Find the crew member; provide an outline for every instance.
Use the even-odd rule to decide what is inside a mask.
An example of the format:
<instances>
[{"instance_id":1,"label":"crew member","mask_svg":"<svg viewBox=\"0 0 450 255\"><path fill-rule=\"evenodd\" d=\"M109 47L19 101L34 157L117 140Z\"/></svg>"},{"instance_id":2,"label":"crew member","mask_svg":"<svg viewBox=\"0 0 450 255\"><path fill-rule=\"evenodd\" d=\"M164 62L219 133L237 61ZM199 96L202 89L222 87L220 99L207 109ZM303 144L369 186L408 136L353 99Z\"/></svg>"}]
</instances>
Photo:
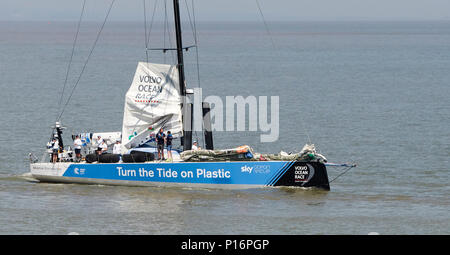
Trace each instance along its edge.
<instances>
[{"instance_id":1,"label":"crew member","mask_svg":"<svg viewBox=\"0 0 450 255\"><path fill-rule=\"evenodd\" d=\"M52 162L55 163L58 161L59 144L59 142L57 138L55 138L57 137L53 138L52 147Z\"/></svg>"},{"instance_id":2,"label":"crew member","mask_svg":"<svg viewBox=\"0 0 450 255\"><path fill-rule=\"evenodd\" d=\"M190 149L195 150L200 150L201 149L198 145L197 141L194 141L192 145L192 148Z\"/></svg>"},{"instance_id":3,"label":"crew member","mask_svg":"<svg viewBox=\"0 0 450 255\"><path fill-rule=\"evenodd\" d=\"M98 148L97 152L99 156L100 155L106 152L107 152L107 145L104 141L103 139L99 145L98 144Z\"/></svg>"},{"instance_id":4,"label":"crew member","mask_svg":"<svg viewBox=\"0 0 450 255\"><path fill-rule=\"evenodd\" d=\"M121 141L117 140L113 147L113 154L121 154L121 147L120 142Z\"/></svg>"},{"instance_id":5,"label":"crew member","mask_svg":"<svg viewBox=\"0 0 450 255\"><path fill-rule=\"evenodd\" d=\"M166 145L168 157L168 161L173 161L171 149L172 149L172 141L173 137L170 130L169 132L168 130L166 140Z\"/></svg>"},{"instance_id":6,"label":"crew member","mask_svg":"<svg viewBox=\"0 0 450 255\"><path fill-rule=\"evenodd\" d=\"M100 135L98 135L97 140L97 144L100 145L101 144L103 140Z\"/></svg>"},{"instance_id":7,"label":"crew member","mask_svg":"<svg viewBox=\"0 0 450 255\"><path fill-rule=\"evenodd\" d=\"M163 131L163 128L160 128L159 132L156 134L156 138L158 154L158 160L164 160L164 149L165 135Z\"/></svg>"},{"instance_id":8,"label":"crew member","mask_svg":"<svg viewBox=\"0 0 450 255\"><path fill-rule=\"evenodd\" d=\"M83 144L81 140L77 134L74 141L74 147L76 158L76 162L82 161L81 160L81 152L82 144Z\"/></svg>"}]
</instances>

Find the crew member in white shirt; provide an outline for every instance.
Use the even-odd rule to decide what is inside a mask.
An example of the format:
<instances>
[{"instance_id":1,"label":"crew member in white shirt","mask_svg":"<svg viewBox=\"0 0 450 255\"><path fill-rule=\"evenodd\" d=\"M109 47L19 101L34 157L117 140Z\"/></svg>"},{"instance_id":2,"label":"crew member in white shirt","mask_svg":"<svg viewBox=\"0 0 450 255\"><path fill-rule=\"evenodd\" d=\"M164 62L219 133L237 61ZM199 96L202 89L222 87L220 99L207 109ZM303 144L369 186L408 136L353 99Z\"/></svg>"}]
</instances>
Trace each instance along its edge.
<instances>
[{"instance_id":1,"label":"crew member in white shirt","mask_svg":"<svg viewBox=\"0 0 450 255\"><path fill-rule=\"evenodd\" d=\"M100 155L106 152L108 148L107 149L107 145L104 141L103 139L101 143L101 144L98 145L98 154Z\"/></svg>"},{"instance_id":2,"label":"crew member in white shirt","mask_svg":"<svg viewBox=\"0 0 450 255\"><path fill-rule=\"evenodd\" d=\"M198 145L197 141L194 141L192 145L192 148L190 149L195 150L200 150L201 149Z\"/></svg>"},{"instance_id":3,"label":"crew member in white shirt","mask_svg":"<svg viewBox=\"0 0 450 255\"><path fill-rule=\"evenodd\" d=\"M56 163L58 159L59 147L59 142L57 138L53 138L52 147L52 152L53 150L52 157L52 162L55 163Z\"/></svg>"},{"instance_id":4,"label":"crew member in white shirt","mask_svg":"<svg viewBox=\"0 0 450 255\"><path fill-rule=\"evenodd\" d=\"M100 145L103 141L103 140L100 135L98 135L97 140L97 144Z\"/></svg>"},{"instance_id":5,"label":"crew member in white shirt","mask_svg":"<svg viewBox=\"0 0 450 255\"><path fill-rule=\"evenodd\" d=\"M117 140L113 147L113 154L121 154L121 145L119 140Z\"/></svg>"},{"instance_id":6,"label":"crew member in white shirt","mask_svg":"<svg viewBox=\"0 0 450 255\"><path fill-rule=\"evenodd\" d=\"M74 142L74 146L76 158L76 160L78 163L81 159L81 154L82 142L78 135L76 135Z\"/></svg>"}]
</instances>

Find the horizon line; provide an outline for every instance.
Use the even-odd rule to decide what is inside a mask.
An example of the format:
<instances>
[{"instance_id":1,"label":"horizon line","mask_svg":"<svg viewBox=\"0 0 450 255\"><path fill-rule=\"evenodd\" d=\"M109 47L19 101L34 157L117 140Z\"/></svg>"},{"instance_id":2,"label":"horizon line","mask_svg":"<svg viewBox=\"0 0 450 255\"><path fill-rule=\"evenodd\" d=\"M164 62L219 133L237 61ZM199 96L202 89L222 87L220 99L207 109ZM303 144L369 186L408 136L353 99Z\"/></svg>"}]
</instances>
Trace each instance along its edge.
<instances>
[{"instance_id":1,"label":"horizon line","mask_svg":"<svg viewBox=\"0 0 450 255\"><path fill-rule=\"evenodd\" d=\"M385 18L337 18L321 19L317 18L303 19L281 19L265 20L268 22L277 22L281 23L286 22L435 22L450 21L450 17L446 18L434 18L430 19L426 18L397 18L393 19ZM53 19L29 19L25 20L11 19L1 19L0 17L0 22L76 22L75 20L57 19L51 20ZM195 22L206 23L204 22L223 23L259 23L262 21L256 20L241 19L231 20L206 20L198 20ZM109 20L108 22L129 22L142 23L143 21L139 20L125 19ZM83 21L85 22L102 22L99 20L95 20L92 19L88 20ZM164 22L158 20L157 23ZM182 21L187 23L188 21Z\"/></svg>"}]
</instances>

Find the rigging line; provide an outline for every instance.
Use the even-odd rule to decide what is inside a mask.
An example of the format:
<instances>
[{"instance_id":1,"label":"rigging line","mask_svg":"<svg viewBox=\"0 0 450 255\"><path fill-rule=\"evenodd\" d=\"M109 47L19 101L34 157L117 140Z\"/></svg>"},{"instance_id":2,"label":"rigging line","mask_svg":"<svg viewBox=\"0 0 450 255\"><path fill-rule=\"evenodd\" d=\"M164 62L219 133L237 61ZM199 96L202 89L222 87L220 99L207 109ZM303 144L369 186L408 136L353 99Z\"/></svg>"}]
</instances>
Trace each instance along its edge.
<instances>
[{"instance_id":1,"label":"rigging line","mask_svg":"<svg viewBox=\"0 0 450 255\"><path fill-rule=\"evenodd\" d=\"M198 85L199 89L201 87L200 76L199 57L198 46L198 42L196 24L195 11L194 0L192 0L192 6L193 24L194 42L196 46L195 48L196 50L196 61L197 73Z\"/></svg>"},{"instance_id":2,"label":"rigging line","mask_svg":"<svg viewBox=\"0 0 450 255\"><path fill-rule=\"evenodd\" d=\"M173 45L172 42L171 36L169 23L168 19L167 6L167 0L165 0L164 9L165 7L165 23L167 27L167 31L166 31L165 29L164 38L164 43L165 41L165 33L167 32L167 34L169 42L169 45ZM176 63L174 53L173 51L170 51L172 59L172 63ZM164 46L165 48L165 43Z\"/></svg>"},{"instance_id":3,"label":"rigging line","mask_svg":"<svg viewBox=\"0 0 450 255\"><path fill-rule=\"evenodd\" d=\"M154 22L155 15L158 2L158 0L156 0L154 5L153 10L151 21L148 33L148 35L146 31L146 36L147 34L146 39L147 37L146 45L147 49L145 50L148 50L148 46L150 42L150 37L152 30Z\"/></svg>"},{"instance_id":4,"label":"rigging line","mask_svg":"<svg viewBox=\"0 0 450 255\"><path fill-rule=\"evenodd\" d=\"M350 167L349 165L347 169L346 169L340 174L330 181L328 182L331 183L341 176L348 172L350 170L355 167L355 165L351 165Z\"/></svg>"},{"instance_id":5,"label":"rigging line","mask_svg":"<svg viewBox=\"0 0 450 255\"><path fill-rule=\"evenodd\" d=\"M147 48L148 48L147 31L147 25L146 8L146 0L143 0L143 4L144 20L144 34L145 34L144 38L145 42L144 40L145 46L146 61L148 64L148 58L149 60L148 53Z\"/></svg>"},{"instance_id":6,"label":"rigging line","mask_svg":"<svg viewBox=\"0 0 450 255\"><path fill-rule=\"evenodd\" d=\"M258 0L255 0L257 6L262 19L267 33L268 34L272 44L273 48L276 49L274 41L269 28L265 18L262 11L260 4Z\"/></svg>"},{"instance_id":7,"label":"rigging line","mask_svg":"<svg viewBox=\"0 0 450 255\"><path fill-rule=\"evenodd\" d=\"M187 12L188 13L189 23L191 27L193 34L194 40L195 42L195 34L194 27L191 17L191 15L188 4L187 5L187 0L184 0Z\"/></svg>"},{"instance_id":8,"label":"rigging line","mask_svg":"<svg viewBox=\"0 0 450 255\"><path fill-rule=\"evenodd\" d=\"M198 46L197 34L196 25L195 11L194 0L191 1L192 9L192 16L193 22L191 21L190 14L187 2L187 0L185 0L185 2L189 16L189 20L193 31L194 41L196 52L196 60L197 76L198 88L201 88L200 77L199 59ZM203 118L203 99L201 99L201 113L202 119L201 117L202 128L201 139L203 148L206 148L206 143L204 134L205 130ZM197 136L197 135L196 131L195 133L197 140L199 140Z\"/></svg>"},{"instance_id":9,"label":"rigging line","mask_svg":"<svg viewBox=\"0 0 450 255\"><path fill-rule=\"evenodd\" d=\"M164 21L163 44L163 48L166 48L166 30L168 29L167 14L167 0L164 0ZM163 63L166 64L166 56L164 53L163 58Z\"/></svg>"},{"instance_id":10,"label":"rigging line","mask_svg":"<svg viewBox=\"0 0 450 255\"><path fill-rule=\"evenodd\" d=\"M277 54L280 55L275 45L272 34L271 34L270 30L263 13L259 0L255 0L257 6L266 30L266 32L268 35L271 41L272 46ZM299 115L301 122L301 124L306 135L310 144L312 144L312 141L308 131L305 126L303 118Z\"/></svg>"},{"instance_id":11,"label":"rigging line","mask_svg":"<svg viewBox=\"0 0 450 255\"><path fill-rule=\"evenodd\" d=\"M72 50L68 65L67 69L64 83L62 92L60 98L58 106L58 110L60 109L64 95L65 89L67 84L68 78L70 71L71 65L73 58L76 44L80 28L81 23L85 8L86 0L84 0L83 3L81 12L77 26L77 29L72 47Z\"/></svg>"},{"instance_id":12,"label":"rigging line","mask_svg":"<svg viewBox=\"0 0 450 255\"><path fill-rule=\"evenodd\" d=\"M59 120L64 112L67 106L70 101L71 97L72 97L76 87L77 87L87 65L93 52L98 41L101 33L105 25L108 18L113 5L115 1L116 0L112 0L104 20L91 49L85 62L83 67L75 84L60 114L57 120Z\"/></svg>"},{"instance_id":13,"label":"rigging line","mask_svg":"<svg viewBox=\"0 0 450 255\"><path fill-rule=\"evenodd\" d=\"M201 87L200 70L199 59L198 42L196 24L195 11L194 0L192 0L192 8L194 31L194 42L196 46L195 48L196 52L196 62L197 74L198 88L202 88ZM203 148L207 149L206 148L206 144L205 131L206 133L203 113L203 98L202 100L201 113L202 119L201 117L202 129L202 137L201 135Z\"/></svg>"},{"instance_id":14,"label":"rigging line","mask_svg":"<svg viewBox=\"0 0 450 255\"><path fill-rule=\"evenodd\" d=\"M148 33L147 32L147 23L146 12L145 1L147 0L143 0L144 2L144 14L145 26L144 24L145 30L145 37L146 57L146 65L147 69L144 72L148 75L150 75L149 59L148 50L148 46L150 42L150 37L152 30L153 27L156 10L157 8L158 0L155 0L150 26ZM151 109L152 108L152 104L148 104L141 109L140 110L142 115L144 114L144 110L148 105ZM138 120L135 125L135 128L139 124L140 120ZM149 101L150 101L156 96L152 96ZM133 129L133 133L134 131L135 129Z\"/></svg>"},{"instance_id":15,"label":"rigging line","mask_svg":"<svg viewBox=\"0 0 450 255\"><path fill-rule=\"evenodd\" d=\"M155 1L154 11L152 15L152 21L150 27L150 31L148 35L147 32L147 24L146 5L146 0L143 0L144 18L144 32L145 36L144 40L145 46L146 62L145 65L147 66L147 70L145 70L145 72L148 76L150 75L149 68L149 56L147 48L148 50L149 37L151 32L151 28L153 24L153 20L155 12L157 1ZM141 120L139 119L138 119L134 126L134 128L132 131L132 133L134 133L137 127L137 126ZM141 111L141 116L142 116L146 107L149 106L151 107L151 104L147 103L147 105L142 108ZM153 100L152 99L151 97L149 101Z\"/></svg>"}]
</instances>

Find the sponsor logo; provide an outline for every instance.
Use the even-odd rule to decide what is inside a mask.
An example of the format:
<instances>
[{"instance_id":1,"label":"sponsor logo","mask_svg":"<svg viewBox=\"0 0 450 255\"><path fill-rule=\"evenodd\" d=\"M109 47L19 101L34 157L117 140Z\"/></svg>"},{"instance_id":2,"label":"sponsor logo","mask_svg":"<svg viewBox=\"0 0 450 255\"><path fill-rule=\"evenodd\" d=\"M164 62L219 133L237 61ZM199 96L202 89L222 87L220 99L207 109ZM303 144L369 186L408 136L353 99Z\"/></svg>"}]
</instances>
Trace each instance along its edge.
<instances>
[{"instance_id":1,"label":"sponsor logo","mask_svg":"<svg viewBox=\"0 0 450 255\"><path fill-rule=\"evenodd\" d=\"M139 78L141 83L152 83L161 84L163 79L161 77L149 75L143 76L141 75Z\"/></svg>"},{"instance_id":2,"label":"sponsor logo","mask_svg":"<svg viewBox=\"0 0 450 255\"><path fill-rule=\"evenodd\" d=\"M85 173L85 169L83 168L74 168L74 173L78 175L84 175Z\"/></svg>"},{"instance_id":3,"label":"sponsor logo","mask_svg":"<svg viewBox=\"0 0 450 255\"><path fill-rule=\"evenodd\" d=\"M262 174L266 174L270 172L270 165L255 165L250 167L250 166L245 165L241 167L241 172L253 173Z\"/></svg>"},{"instance_id":4,"label":"sponsor logo","mask_svg":"<svg viewBox=\"0 0 450 255\"><path fill-rule=\"evenodd\" d=\"M162 92L162 86L158 85L159 86L153 85L139 85L138 87L138 91L143 92L150 93L152 95L156 95Z\"/></svg>"},{"instance_id":5,"label":"sponsor logo","mask_svg":"<svg viewBox=\"0 0 450 255\"><path fill-rule=\"evenodd\" d=\"M254 168L254 173L265 174L270 173L270 165L256 165Z\"/></svg>"},{"instance_id":6,"label":"sponsor logo","mask_svg":"<svg viewBox=\"0 0 450 255\"><path fill-rule=\"evenodd\" d=\"M250 167L246 165L242 167L241 168L241 172L246 172L251 173L253 169L253 167Z\"/></svg>"},{"instance_id":7,"label":"sponsor logo","mask_svg":"<svg viewBox=\"0 0 450 255\"><path fill-rule=\"evenodd\" d=\"M138 90L135 96L135 101L137 102L154 103L160 103L160 101L155 99L161 92L162 94L163 88L162 83L164 82L163 78L149 75L145 76L140 76L138 80L142 83L144 83L137 86L137 90Z\"/></svg>"},{"instance_id":8,"label":"sponsor logo","mask_svg":"<svg viewBox=\"0 0 450 255\"><path fill-rule=\"evenodd\" d=\"M309 178L308 178L310 174L309 167L306 165L302 165L304 166L295 166L294 169L294 176L295 182L307 182Z\"/></svg>"}]
</instances>

